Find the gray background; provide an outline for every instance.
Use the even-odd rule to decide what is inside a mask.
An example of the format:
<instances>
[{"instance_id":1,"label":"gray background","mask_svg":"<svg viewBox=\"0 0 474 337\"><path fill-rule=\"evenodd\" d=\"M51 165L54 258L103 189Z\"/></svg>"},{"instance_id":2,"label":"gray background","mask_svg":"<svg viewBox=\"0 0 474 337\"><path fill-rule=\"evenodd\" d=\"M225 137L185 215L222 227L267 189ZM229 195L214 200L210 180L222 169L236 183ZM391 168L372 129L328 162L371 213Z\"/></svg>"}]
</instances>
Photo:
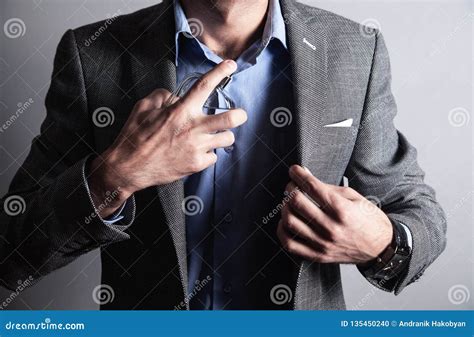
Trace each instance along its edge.
<instances>
[{"instance_id":1,"label":"gray background","mask_svg":"<svg viewBox=\"0 0 474 337\"><path fill-rule=\"evenodd\" d=\"M328 1L303 1L311 5L330 10L360 22L369 22L382 30L391 55L393 78L393 90L398 103L399 114L396 120L397 126L418 149L420 163L427 173L426 181L436 189L438 198L448 215L448 245L446 251L427 271L420 281L410 286L398 297L376 289L363 279L354 266L343 266L343 283L348 309L472 309L473 269L473 222L472 119L473 9L471 0L421 1L348 1L333 0ZM103 19L116 13L126 13L157 3L150 0L0 0L1 25L0 38L0 125L16 111L18 103L23 103L31 98L35 102L6 131L0 134L0 195L4 194L13 175L28 153L30 141L39 131L39 126L45 115L44 98L49 86L53 56L61 35L68 29ZM48 276L33 288L23 291L7 309L96 309L91 295L93 287L100 283L100 259L97 251L86 255L70 265ZM7 38L3 32L4 23L11 18L22 18L26 28L24 36L14 39ZM0 302L12 294L8 290L0 289ZM449 118L451 110L458 118Z\"/></svg>"}]
</instances>

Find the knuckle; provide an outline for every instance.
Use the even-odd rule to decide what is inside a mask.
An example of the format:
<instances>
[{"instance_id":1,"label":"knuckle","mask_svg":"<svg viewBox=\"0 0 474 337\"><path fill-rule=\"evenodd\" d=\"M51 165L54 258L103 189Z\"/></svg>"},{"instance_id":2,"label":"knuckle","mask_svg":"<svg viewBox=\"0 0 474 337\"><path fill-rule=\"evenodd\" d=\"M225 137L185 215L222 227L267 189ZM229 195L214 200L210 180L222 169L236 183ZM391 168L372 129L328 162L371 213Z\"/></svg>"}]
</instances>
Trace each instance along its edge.
<instances>
[{"instance_id":1,"label":"knuckle","mask_svg":"<svg viewBox=\"0 0 474 337\"><path fill-rule=\"evenodd\" d=\"M342 187L341 190L343 194L343 195L350 196L356 196L358 194L353 188L349 187Z\"/></svg>"},{"instance_id":2,"label":"knuckle","mask_svg":"<svg viewBox=\"0 0 474 337\"><path fill-rule=\"evenodd\" d=\"M347 187L349 191L353 196L357 197L361 197L360 193L355 189L351 187Z\"/></svg>"},{"instance_id":3,"label":"knuckle","mask_svg":"<svg viewBox=\"0 0 474 337\"><path fill-rule=\"evenodd\" d=\"M338 197L337 193L331 192L333 193L328 193L327 196L328 201L333 205L338 205L339 203L339 195Z\"/></svg>"},{"instance_id":4,"label":"knuckle","mask_svg":"<svg viewBox=\"0 0 474 337\"><path fill-rule=\"evenodd\" d=\"M201 169L202 165L200 161L195 161L191 163L190 164L190 171L193 172L197 172L201 171Z\"/></svg>"},{"instance_id":5,"label":"knuckle","mask_svg":"<svg viewBox=\"0 0 474 337\"><path fill-rule=\"evenodd\" d=\"M348 212L346 212L344 208L338 207L336 207L334 211L335 211L337 217L341 223L345 223L349 221L349 216Z\"/></svg>"},{"instance_id":6,"label":"knuckle","mask_svg":"<svg viewBox=\"0 0 474 337\"><path fill-rule=\"evenodd\" d=\"M291 253L295 253L296 249L295 243L291 240L288 238L286 238L282 244L283 244L284 249Z\"/></svg>"},{"instance_id":7,"label":"knuckle","mask_svg":"<svg viewBox=\"0 0 474 337\"><path fill-rule=\"evenodd\" d=\"M351 187L344 187L344 188L346 191L347 192L351 194L357 194L358 192Z\"/></svg>"},{"instance_id":8,"label":"knuckle","mask_svg":"<svg viewBox=\"0 0 474 337\"><path fill-rule=\"evenodd\" d=\"M137 114L134 118L134 123L135 121L136 125L140 125L141 126L146 119L147 118L145 114Z\"/></svg>"},{"instance_id":9,"label":"knuckle","mask_svg":"<svg viewBox=\"0 0 474 337\"><path fill-rule=\"evenodd\" d=\"M163 88L156 88L152 93L153 96L157 97L161 97L165 98L172 93L169 92L169 91Z\"/></svg>"},{"instance_id":10,"label":"knuckle","mask_svg":"<svg viewBox=\"0 0 474 337\"><path fill-rule=\"evenodd\" d=\"M201 170L203 166L203 161L201 157L195 154L189 162L189 167L192 172L197 172Z\"/></svg>"},{"instance_id":11,"label":"knuckle","mask_svg":"<svg viewBox=\"0 0 474 337\"><path fill-rule=\"evenodd\" d=\"M306 183L308 188L310 192L316 194L318 192L319 188L318 184L312 179L309 179Z\"/></svg>"},{"instance_id":12,"label":"knuckle","mask_svg":"<svg viewBox=\"0 0 474 337\"><path fill-rule=\"evenodd\" d=\"M345 208L345 207L340 196L335 193L332 193L328 194L327 198L333 209L337 212L344 212Z\"/></svg>"},{"instance_id":13,"label":"knuckle","mask_svg":"<svg viewBox=\"0 0 474 337\"><path fill-rule=\"evenodd\" d=\"M149 106L149 99L145 98L143 98L136 102L135 106L135 110L140 112L147 109L146 108Z\"/></svg>"},{"instance_id":14,"label":"knuckle","mask_svg":"<svg viewBox=\"0 0 474 337\"><path fill-rule=\"evenodd\" d=\"M223 115L223 123L227 129L228 127L229 129L233 127L235 123L235 119L234 114L233 114L229 111Z\"/></svg>"},{"instance_id":15,"label":"knuckle","mask_svg":"<svg viewBox=\"0 0 474 337\"><path fill-rule=\"evenodd\" d=\"M209 91L211 88L211 84L208 78L207 79L205 75L204 77L199 78L196 83L196 88L201 91Z\"/></svg>"},{"instance_id":16,"label":"knuckle","mask_svg":"<svg viewBox=\"0 0 474 337\"><path fill-rule=\"evenodd\" d=\"M352 194L352 188L348 187L340 187L340 191L343 193L341 194L348 195Z\"/></svg>"},{"instance_id":17,"label":"knuckle","mask_svg":"<svg viewBox=\"0 0 474 337\"><path fill-rule=\"evenodd\" d=\"M211 153L210 165L209 166L214 164L216 163L218 158L216 154L215 153Z\"/></svg>"},{"instance_id":18,"label":"knuckle","mask_svg":"<svg viewBox=\"0 0 474 337\"><path fill-rule=\"evenodd\" d=\"M320 263L326 263L330 262L328 256L324 253L320 253L322 254L318 254L315 256L315 260Z\"/></svg>"},{"instance_id":19,"label":"knuckle","mask_svg":"<svg viewBox=\"0 0 474 337\"><path fill-rule=\"evenodd\" d=\"M343 228L339 226L333 226L333 228L330 234L331 240L333 242L340 242L343 237Z\"/></svg>"},{"instance_id":20,"label":"knuckle","mask_svg":"<svg viewBox=\"0 0 474 337\"><path fill-rule=\"evenodd\" d=\"M134 140L133 138L133 142L128 142L126 143L130 144L136 148L140 148L144 147L147 143L147 138L143 135L139 133L137 135L136 133Z\"/></svg>"},{"instance_id":21,"label":"knuckle","mask_svg":"<svg viewBox=\"0 0 474 337\"><path fill-rule=\"evenodd\" d=\"M283 226L284 224L285 228L292 232L295 232L297 229L297 224L295 220L296 220L295 218L291 216L287 216L284 221Z\"/></svg>"},{"instance_id":22,"label":"knuckle","mask_svg":"<svg viewBox=\"0 0 474 337\"><path fill-rule=\"evenodd\" d=\"M302 193L298 192L299 193L296 193L290 201L290 205L294 208L298 210L302 208L304 200L303 199L304 197Z\"/></svg>"}]
</instances>

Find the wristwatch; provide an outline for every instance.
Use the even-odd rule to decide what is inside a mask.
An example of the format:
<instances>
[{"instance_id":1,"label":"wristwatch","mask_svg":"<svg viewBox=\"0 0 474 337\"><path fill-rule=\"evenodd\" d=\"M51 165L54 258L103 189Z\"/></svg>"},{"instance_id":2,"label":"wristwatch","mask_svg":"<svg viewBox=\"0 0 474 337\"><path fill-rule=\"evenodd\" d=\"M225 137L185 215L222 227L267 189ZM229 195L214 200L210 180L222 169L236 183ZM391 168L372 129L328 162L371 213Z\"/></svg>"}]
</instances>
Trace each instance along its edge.
<instances>
[{"instance_id":1,"label":"wristwatch","mask_svg":"<svg viewBox=\"0 0 474 337\"><path fill-rule=\"evenodd\" d=\"M412 240L411 233L407 226L399 222L391 220L393 227L393 235L392 240L388 247L376 258L372 261L364 265L359 265L358 267L361 272L366 278L378 281L384 280L387 281L392 279L399 275L406 267L410 258L412 250Z\"/></svg>"}]
</instances>

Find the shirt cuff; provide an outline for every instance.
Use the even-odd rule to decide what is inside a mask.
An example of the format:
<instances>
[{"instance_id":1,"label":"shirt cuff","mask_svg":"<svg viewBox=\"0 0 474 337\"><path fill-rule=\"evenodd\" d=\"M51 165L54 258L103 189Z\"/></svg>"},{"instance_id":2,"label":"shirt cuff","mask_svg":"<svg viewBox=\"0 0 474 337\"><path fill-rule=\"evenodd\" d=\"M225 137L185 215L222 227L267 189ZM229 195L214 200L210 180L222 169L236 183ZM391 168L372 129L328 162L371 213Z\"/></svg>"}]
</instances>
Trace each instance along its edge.
<instances>
[{"instance_id":1,"label":"shirt cuff","mask_svg":"<svg viewBox=\"0 0 474 337\"><path fill-rule=\"evenodd\" d=\"M101 218L94 202L91 195L88 181L85 173L87 164L91 157L90 155L86 160L84 165L83 172L83 185L84 185L90 201L95 211L97 216L105 226L113 229L117 231L122 232L126 230L133 223L135 216L136 207L134 195L128 198L122 205L122 206L106 219Z\"/></svg>"},{"instance_id":2,"label":"shirt cuff","mask_svg":"<svg viewBox=\"0 0 474 337\"><path fill-rule=\"evenodd\" d=\"M409 245L410 249L413 249L413 239L412 234L409 228L404 224L400 222L399 223L401 226L405 231L407 237L408 243L408 247Z\"/></svg>"},{"instance_id":3,"label":"shirt cuff","mask_svg":"<svg viewBox=\"0 0 474 337\"><path fill-rule=\"evenodd\" d=\"M126 206L128 201L125 201L119 209L118 209L111 215L106 218L103 219L104 223L109 224L113 224L123 219L124 217L124 215L122 215L123 211Z\"/></svg>"},{"instance_id":4,"label":"shirt cuff","mask_svg":"<svg viewBox=\"0 0 474 337\"><path fill-rule=\"evenodd\" d=\"M103 217L102 221L106 224L110 225L115 223L123 219L125 215L121 215L127 203L127 201L126 201L121 205L122 206L105 219ZM85 186L87 191L90 196L91 194L88 181L85 178ZM93 206L96 207L96 205Z\"/></svg>"}]
</instances>

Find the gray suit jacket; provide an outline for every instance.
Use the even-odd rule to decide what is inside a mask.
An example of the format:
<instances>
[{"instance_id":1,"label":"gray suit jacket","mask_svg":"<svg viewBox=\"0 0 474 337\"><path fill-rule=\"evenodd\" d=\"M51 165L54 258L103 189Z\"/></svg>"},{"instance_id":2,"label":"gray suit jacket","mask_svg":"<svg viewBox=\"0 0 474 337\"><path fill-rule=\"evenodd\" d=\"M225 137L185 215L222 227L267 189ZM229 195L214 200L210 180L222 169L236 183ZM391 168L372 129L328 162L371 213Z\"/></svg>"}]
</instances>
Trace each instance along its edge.
<instances>
[{"instance_id":1,"label":"gray suit jacket","mask_svg":"<svg viewBox=\"0 0 474 337\"><path fill-rule=\"evenodd\" d=\"M104 307L110 309L172 309L186 297L187 269L184 214L181 210L184 186L181 181L140 191L127 206L124 220L109 226L97 216L86 186L87 159L105 150L118 134L135 102L160 86L172 91L176 84L174 60L174 19L170 0L161 4L106 22L100 22L69 31L63 36L57 51L51 85L46 100L47 116L26 160L16 175L2 203L10 196L19 196L26 202L24 212L13 216L2 210L0 233L4 239L0 244L0 277L6 287L15 288L18 280L36 279L69 263L79 256L99 246L102 250L102 282L113 287L116 299ZM295 102L294 120L297 125L298 163L307 167L326 183L340 184L343 175L347 176L351 186L363 195L376 197L389 217L407 225L413 234L413 252L409 266L395 286L396 294L419 277L445 248L446 221L433 190L423 182L423 172L416 162L416 151L392 124L397 109L390 88L390 70L388 54L381 34L337 15L288 0L281 0L282 9L287 28L288 45L291 55ZM338 264L321 264L302 261L294 287L294 308L299 309L345 309ZM97 127L92 120L93 111L106 106L113 111L114 123L106 127ZM353 125L348 128L326 128L322 126L353 118Z\"/></svg>"}]
</instances>

